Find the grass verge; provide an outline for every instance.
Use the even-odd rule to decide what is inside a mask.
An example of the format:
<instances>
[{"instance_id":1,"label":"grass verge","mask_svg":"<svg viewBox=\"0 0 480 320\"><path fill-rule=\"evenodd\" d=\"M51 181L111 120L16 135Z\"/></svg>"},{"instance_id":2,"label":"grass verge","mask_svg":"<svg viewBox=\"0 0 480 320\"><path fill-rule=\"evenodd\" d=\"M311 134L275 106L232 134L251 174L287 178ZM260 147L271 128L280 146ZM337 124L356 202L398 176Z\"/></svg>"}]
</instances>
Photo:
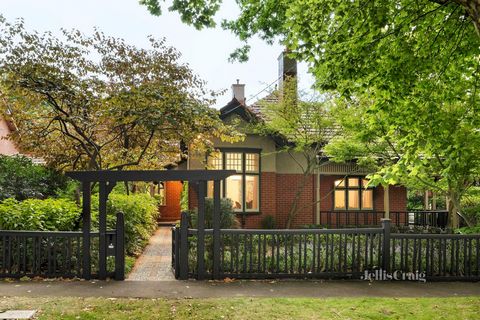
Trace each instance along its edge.
<instances>
[{"instance_id":1,"label":"grass verge","mask_svg":"<svg viewBox=\"0 0 480 320\"><path fill-rule=\"evenodd\" d=\"M47 298L3 297L0 301L0 311L12 309L35 309L39 311L37 319L171 319L323 319L479 319L480 297L424 298L330 298L326 299L304 298L246 298L212 299L179 299L175 300L159 299L137 299L52 297Z\"/></svg>"}]
</instances>

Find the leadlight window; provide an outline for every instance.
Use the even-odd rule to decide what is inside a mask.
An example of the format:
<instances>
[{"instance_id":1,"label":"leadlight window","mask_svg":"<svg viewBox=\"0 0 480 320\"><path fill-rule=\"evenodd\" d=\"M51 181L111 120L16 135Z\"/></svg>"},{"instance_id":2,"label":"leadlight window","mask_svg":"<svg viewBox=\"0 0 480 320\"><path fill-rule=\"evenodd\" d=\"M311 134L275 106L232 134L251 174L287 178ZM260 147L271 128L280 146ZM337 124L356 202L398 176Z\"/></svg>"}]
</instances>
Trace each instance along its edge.
<instances>
[{"instance_id":1,"label":"leadlight window","mask_svg":"<svg viewBox=\"0 0 480 320\"><path fill-rule=\"evenodd\" d=\"M228 198L232 200L233 207L236 212L258 212L260 207L260 156L259 152L241 151L234 151L228 151L218 152L209 156L207 161L209 169L217 169L234 170L238 173L231 176L221 182L221 193L224 198ZM208 184L207 197L213 197L213 182L210 181Z\"/></svg>"},{"instance_id":2,"label":"leadlight window","mask_svg":"<svg viewBox=\"0 0 480 320\"><path fill-rule=\"evenodd\" d=\"M347 178L335 180L334 185L334 210L373 210L373 188L367 187L368 183L367 179L356 177L349 177Z\"/></svg>"}]
</instances>

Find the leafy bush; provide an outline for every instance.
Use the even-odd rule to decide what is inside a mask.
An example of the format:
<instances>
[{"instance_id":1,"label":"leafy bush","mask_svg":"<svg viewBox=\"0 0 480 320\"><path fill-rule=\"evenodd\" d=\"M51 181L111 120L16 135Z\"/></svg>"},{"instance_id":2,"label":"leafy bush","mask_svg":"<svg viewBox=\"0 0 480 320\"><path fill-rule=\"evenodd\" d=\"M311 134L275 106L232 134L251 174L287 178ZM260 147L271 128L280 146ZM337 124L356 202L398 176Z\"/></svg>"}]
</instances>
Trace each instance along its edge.
<instances>
[{"instance_id":1,"label":"leafy bush","mask_svg":"<svg viewBox=\"0 0 480 320\"><path fill-rule=\"evenodd\" d=\"M480 226L480 187L472 187L462 199L461 203L462 207L462 214L468 221L472 226Z\"/></svg>"},{"instance_id":2,"label":"leafy bush","mask_svg":"<svg viewBox=\"0 0 480 320\"><path fill-rule=\"evenodd\" d=\"M57 190L65 188L68 180L65 176L54 170L41 165L33 164L29 158L22 156L10 156L0 155L0 201L9 198L14 198L18 200L22 200L30 198L36 198L43 199L56 194Z\"/></svg>"},{"instance_id":3,"label":"leafy bush","mask_svg":"<svg viewBox=\"0 0 480 320\"><path fill-rule=\"evenodd\" d=\"M111 193L107 203L107 229L114 229L116 222L116 215L119 211L124 213L125 227L125 246L127 255L135 255L140 254L142 250L148 241L151 235L157 229L157 219L159 214L158 207L158 202L153 198L146 194L134 194L130 195ZM92 197L92 228L98 230L98 194Z\"/></svg>"},{"instance_id":4,"label":"leafy bush","mask_svg":"<svg viewBox=\"0 0 480 320\"><path fill-rule=\"evenodd\" d=\"M51 198L43 200L37 199L30 199L19 201L11 198L5 200L0 203L0 229L7 230L29 230L52 231L65 231L78 229L78 222L81 214L81 210L73 201L65 199L53 199Z\"/></svg>"},{"instance_id":5,"label":"leafy bush","mask_svg":"<svg viewBox=\"0 0 480 320\"><path fill-rule=\"evenodd\" d=\"M275 229L276 227L276 223L275 218L271 215L266 215L266 216L262 218L261 223L261 228L264 229Z\"/></svg>"},{"instance_id":6,"label":"leafy bush","mask_svg":"<svg viewBox=\"0 0 480 320\"><path fill-rule=\"evenodd\" d=\"M220 228L225 229L238 228L238 222L230 199L224 198L220 200ZM209 229L213 227L213 198L206 198L205 205L205 228ZM196 228L198 224L198 213L197 209L190 211L190 224L192 228Z\"/></svg>"}]
</instances>

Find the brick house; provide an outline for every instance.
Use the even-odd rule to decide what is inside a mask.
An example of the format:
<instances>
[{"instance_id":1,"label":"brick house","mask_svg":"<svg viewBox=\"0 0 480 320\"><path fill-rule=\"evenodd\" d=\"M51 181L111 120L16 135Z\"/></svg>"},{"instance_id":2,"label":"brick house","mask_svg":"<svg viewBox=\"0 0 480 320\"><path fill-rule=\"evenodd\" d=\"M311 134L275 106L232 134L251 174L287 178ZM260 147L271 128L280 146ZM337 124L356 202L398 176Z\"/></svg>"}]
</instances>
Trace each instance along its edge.
<instances>
[{"instance_id":1,"label":"brick house","mask_svg":"<svg viewBox=\"0 0 480 320\"><path fill-rule=\"evenodd\" d=\"M384 215L384 211L391 212L405 212L407 200L406 188L402 186L390 186L386 194L383 187L365 188L367 171L353 163L334 163L325 158L321 159L324 163L314 174L304 176L300 166L305 159L299 154L294 155L281 152L282 142L278 137L264 136L247 133L244 141L233 143L214 141L214 146L218 152L213 155L192 155L178 167L182 169L234 169L238 173L226 179L221 185L221 196L231 199L243 227L248 228L259 228L265 216L270 215L274 217L277 227L283 228L300 184L305 180L305 185L299 196L300 207L292 223L292 227L316 224L325 225L377 224ZM220 110L220 117L223 121L241 126L262 117L258 103L247 107L245 101L244 84L232 84L233 99ZM279 58L279 75L281 80L296 73L296 63L282 54ZM190 207L195 207L197 200L195 191L190 187L189 198ZM208 188L208 196L211 197L213 192L212 184ZM168 214L172 219L176 215Z\"/></svg>"}]
</instances>

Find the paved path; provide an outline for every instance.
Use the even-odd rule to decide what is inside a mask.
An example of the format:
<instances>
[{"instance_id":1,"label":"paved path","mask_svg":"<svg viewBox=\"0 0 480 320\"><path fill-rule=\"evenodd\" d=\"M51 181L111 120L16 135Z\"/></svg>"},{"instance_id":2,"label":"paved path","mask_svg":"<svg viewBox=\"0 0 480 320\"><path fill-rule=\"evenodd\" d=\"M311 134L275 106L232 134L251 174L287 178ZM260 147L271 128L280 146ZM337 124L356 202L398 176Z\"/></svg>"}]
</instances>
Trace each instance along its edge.
<instances>
[{"instance_id":1,"label":"paved path","mask_svg":"<svg viewBox=\"0 0 480 320\"><path fill-rule=\"evenodd\" d=\"M343 281L235 281L231 283L206 281L83 281L64 282L60 281L4 282L0 281L0 296L24 296L30 297L53 296L96 297L159 298L194 298L263 297L311 297L315 298L338 297L444 297L467 296L480 296L480 283L444 282L419 283L415 282L387 282Z\"/></svg>"},{"instance_id":2,"label":"paved path","mask_svg":"<svg viewBox=\"0 0 480 320\"><path fill-rule=\"evenodd\" d=\"M162 281L175 280L171 268L171 227L161 226L155 233L150 240L142 255L137 260L133 270L132 270L128 276L127 281Z\"/></svg>"}]
</instances>

